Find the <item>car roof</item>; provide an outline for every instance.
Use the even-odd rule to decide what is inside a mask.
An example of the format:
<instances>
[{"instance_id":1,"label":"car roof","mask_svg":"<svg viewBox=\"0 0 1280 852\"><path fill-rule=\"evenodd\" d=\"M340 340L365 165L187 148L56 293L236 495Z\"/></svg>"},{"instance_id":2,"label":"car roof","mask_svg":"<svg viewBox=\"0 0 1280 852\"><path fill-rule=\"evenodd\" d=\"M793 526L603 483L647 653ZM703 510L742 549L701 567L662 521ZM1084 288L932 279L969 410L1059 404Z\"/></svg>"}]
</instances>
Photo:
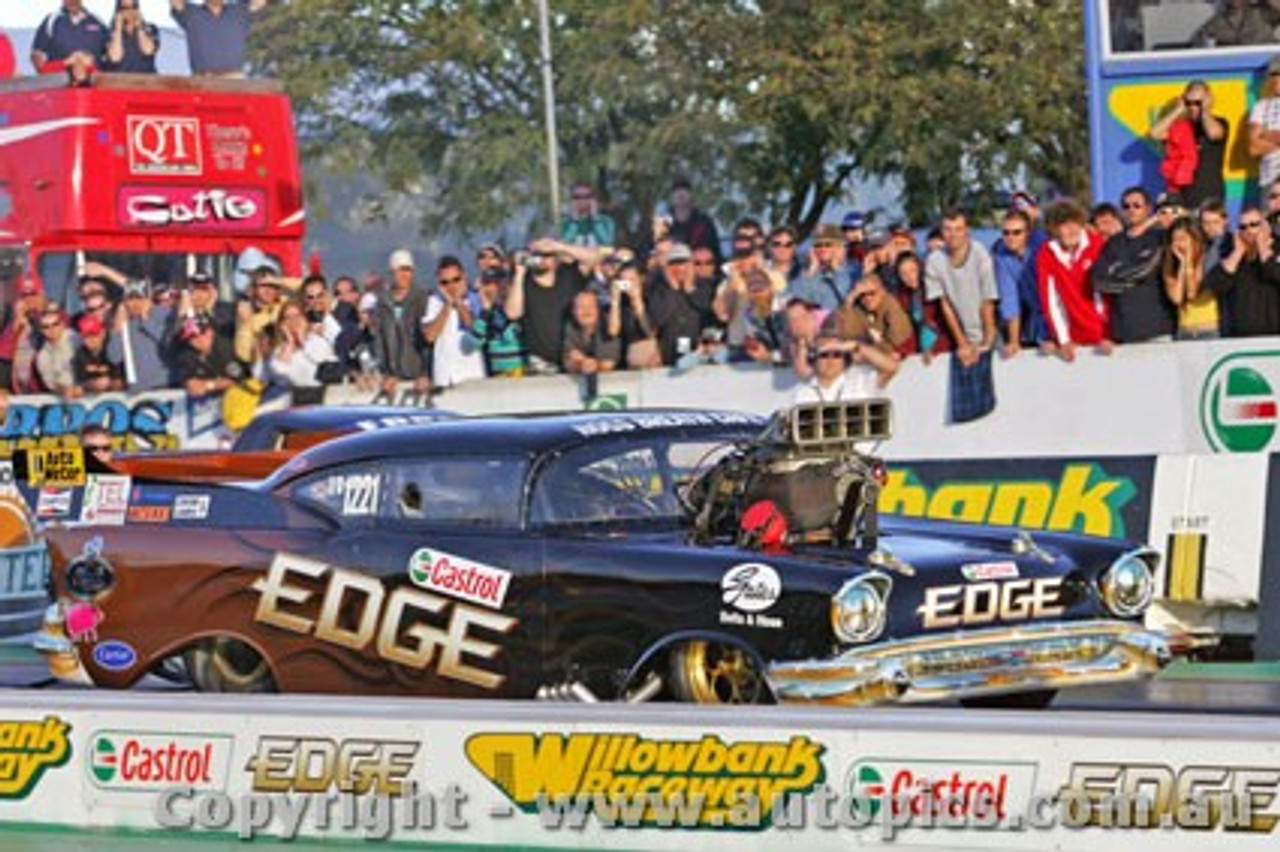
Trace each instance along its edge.
<instances>
[{"instance_id":1,"label":"car roof","mask_svg":"<svg viewBox=\"0 0 1280 852\"><path fill-rule=\"evenodd\" d=\"M334 439L303 452L281 468L266 484L270 488L306 472L355 461L415 456L426 454L515 456L530 457L593 441L605 436L647 436L748 438L758 434L767 424L767 418L739 412L668 409L647 409L630 411L545 414L457 419L354 434Z\"/></svg>"},{"instance_id":2,"label":"car roof","mask_svg":"<svg viewBox=\"0 0 1280 852\"><path fill-rule=\"evenodd\" d=\"M388 425L383 421L392 421L393 426L396 418L410 417L417 421L456 418L460 416L453 412L441 410L389 405L304 406L262 413L242 432L234 445L234 450L274 448L266 446L276 435L303 432L325 433L355 431L361 421L372 421L377 426Z\"/></svg>"}]
</instances>

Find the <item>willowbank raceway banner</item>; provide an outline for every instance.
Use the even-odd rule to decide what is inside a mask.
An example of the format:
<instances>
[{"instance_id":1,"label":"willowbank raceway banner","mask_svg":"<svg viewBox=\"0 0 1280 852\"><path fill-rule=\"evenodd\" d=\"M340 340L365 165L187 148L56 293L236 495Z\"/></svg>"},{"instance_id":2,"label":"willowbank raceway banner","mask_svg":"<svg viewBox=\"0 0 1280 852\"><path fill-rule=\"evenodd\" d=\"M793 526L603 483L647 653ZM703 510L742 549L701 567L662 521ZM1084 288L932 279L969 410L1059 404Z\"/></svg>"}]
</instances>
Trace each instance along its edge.
<instances>
[{"instance_id":1,"label":"willowbank raceway banner","mask_svg":"<svg viewBox=\"0 0 1280 852\"><path fill-rule=\"evenodd\" d=\"M3 823L153 832L170 838L219 837L264 841L298 836L456 848L496 844L522 848L678 851L713 846L726 850L945 849L1092 852L1149 848L1202 852L1272 850L1280 840L1280 732L1273 720L1169 716L1156 727L1145 716L1109 717L896 710L891 714L749 708L610 707L498 702L361 700L332 697L165 695L163 712L149 695L100 696L52 693L38 710L17 694L0 699L0 819ZM936 727L940 712L951 713L944 731Z\"/></svg>"}]
</instances>

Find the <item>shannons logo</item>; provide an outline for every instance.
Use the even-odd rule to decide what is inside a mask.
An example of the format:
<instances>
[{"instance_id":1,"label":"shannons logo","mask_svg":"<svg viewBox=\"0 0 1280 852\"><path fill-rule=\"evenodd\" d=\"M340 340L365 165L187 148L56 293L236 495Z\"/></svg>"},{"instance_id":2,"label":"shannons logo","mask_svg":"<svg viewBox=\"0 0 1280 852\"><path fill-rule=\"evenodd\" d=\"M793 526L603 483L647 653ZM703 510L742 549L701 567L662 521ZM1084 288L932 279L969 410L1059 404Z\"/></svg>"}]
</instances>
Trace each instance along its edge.
<instances>
[{"instance_id":1,"label":"shannons logo","mask_svg":"<svg viewBox=\"0 0 1280 852\"><path fill-rule=\"evenodd\" d=\"M622 802L651 794L664 803L701 799L700 826L723 827L735 803L745 800L764 804L765 813L778 796L808 794L824 780L823 746L802 735L783 741L727 741L710 734L696 740L650 739L634 734L579 734L483 733L472 736L464 746L469 761L523 812L534 813L540 797L552 801L595 795ZM644 823L653 823L652 814L647 812Z\"/></svg>"},{"instance_id":2,"label":"shannons logo","mask_svg":"<svg viewBox=\"0 0 1280 852\"><path fill-rule=\"evenodd\" d=\"M0 799L23 799L36 786L46 770L66 764L70 758L72 750L69 737L71 725L51 714L40 721L0 721Z\"/></svg>"},{"instance_id":3,"label":"shannons logo","mask_svg":"<svg viewBox=\"0 0 1280 852\"><path fill-rule=\"evenodd\" d=\"M1278 412L1277 398L1271 382L1264 373L1268 365L1263 359L1276 357L1277 353L1259 353L1245 356L1230 356L1218 362L1208 373L1201 395L1201 422L1207 441L1215 451L1252 452L1263 450L1270 445L1276 433ZM1235 363L1242 359L1249 363Z\"/></svg>"}]
</instances>

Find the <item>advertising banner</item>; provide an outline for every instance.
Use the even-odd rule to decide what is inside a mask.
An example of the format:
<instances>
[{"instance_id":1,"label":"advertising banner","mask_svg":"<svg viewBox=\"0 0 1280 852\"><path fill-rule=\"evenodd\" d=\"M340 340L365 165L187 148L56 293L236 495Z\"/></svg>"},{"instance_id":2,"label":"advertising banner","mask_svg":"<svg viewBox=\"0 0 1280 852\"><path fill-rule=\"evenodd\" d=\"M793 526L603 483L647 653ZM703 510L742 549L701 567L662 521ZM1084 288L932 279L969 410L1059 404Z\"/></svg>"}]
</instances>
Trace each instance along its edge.
<instances>
[{"instance_id":1,"label":"advertising banner","mask_svg":"<svg viewBox=\"0 0 1280 852\"><path fill-rule=\"evenodd\" d=\"M160 711L153 696L43 696L37 711L28 694L15 693L0 703L0 821L101 830L143 830L173 839L215 836L263 841L305 837L412 844L420 847L618 848L664 852L713 846L725 850L965 849L970 850L1126 850L1157 845L1166 852L1274 849L1280 829L1280 721L1269 719L959 713L947 708L878 713L814 710L545 705L482 702L349 700L342 698L166 696Z\"/></svg>"}]
</instances>

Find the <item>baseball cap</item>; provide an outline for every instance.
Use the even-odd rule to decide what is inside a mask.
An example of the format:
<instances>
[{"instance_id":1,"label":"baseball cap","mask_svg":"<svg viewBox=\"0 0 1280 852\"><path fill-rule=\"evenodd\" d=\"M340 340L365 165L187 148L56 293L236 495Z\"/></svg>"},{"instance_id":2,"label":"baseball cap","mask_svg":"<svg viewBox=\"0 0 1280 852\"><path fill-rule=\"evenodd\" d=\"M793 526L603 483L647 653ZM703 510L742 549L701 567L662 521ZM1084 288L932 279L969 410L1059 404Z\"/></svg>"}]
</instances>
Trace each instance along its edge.
<instances>
[{"instance_id":1,"label":"baseball cap","mask_svg":"<svg viewBox=\"0 0 1280 852\"><path fill-rule=\"evenodd\" d=\"M865 227L866 222L864 213L857 211L851 211L844 216L841 225L841 230L860 229Z\"/></svg>"},{"instance_id":2,"label":"baseball cap","mask_svg":"<svg viewBox=\"0 0 1280 852\"><path fill-rule=\"evenodd\" d=\"M204 286L215 286L214 280L208 273L197 271L188 276L187 282L193 287Z\"/></svg>"},{"instance_id":3,"label":"baseball cap","mask_svg":"<svg viewBox=\"0 0 1280 852\"><path fill-rule=\"evenodd\" d=\"M388 268L393 271L402 268L407 268L412 269L416 267L412 253L405 249L397 249L391 253L388 262Z\"/></svg>"},{"instance_id":4,"label":"baseball cap","mask_svg":"<svg viewBox=\"0 0 1280 852\"><path fill-rule=\"evenodd\" d=\"M280 269L263 250L254 246L250 246L243 251L239 257L237 264L233 283L237 292L244 292L252 281L252 275L264 267L269 267L276 275L280 274Z\"/></svg>"},{"instance_id":5,"label":"baseball cap","mask_svg":"<svg viewBox=\"0 0 1280 852\"><path fill-rule=\"evenodd\" d=\"M105 329L102 321L97 315L91 314L85 314L78 320L77 329L81 336L87 336L101 334Z\"/></svg>"},{"instance_id":6,"label":"baseball cap","mask_svg":"<svg viewBox=\"0 0 1280 852\"><path fill-rule=\"evenodd\" d=\"M364 293L361 297L358 304L358 310L361 312L366 312L374 310L377 307L378 299L377 295L373 293Z\"/></svg>"},{"instance_id":7,"label":"baseball cap","mask_svg":"<svg viewBox=\"0 0 1280 852\"><path fill-rule=\"evenodd\" d=\"M667 262L686 263L691 261L692 257L692 253L690 247L684 243L677 242L672 243L667 253Z\"/></svg>"},{"instance_id":8,"label":"baseball cap","mask_svg":"<svg viewBox=\"0 0 1280 852\"><path fill-rule=\"evenodd\" d=\"M503 249L495 243L487 243L478 248L477 255L480 256L491 254L496 259L502 261L506 261L506 255Z\"/></svg>"},{"instance_id":9,"label":"baseball cap","mask_svg":"<svg viewBox=\"0 0 1280 852\"><path fill-rule=\"evenodd\" d=\"M1038 202L1035 196L1029 191L1025 189L1019 189L1014 192L1011 197L1011 207L1016 210L1024 210L1029 208L1038 206Z\"/></svg>"},{"instance_id":10,"label":"baseball cap","mask_svg":"<svg viewBox=\"0 0 1280 852\"><path fill-rule=\"evenodd\" d=\"M1163 193L1157 198L1156 209L1181 208L1185 206L1182 198L1180 194L1176 192L1170 193Z\"/></svg>"},{"instance_id":11,"label":"baseball cap","mask_svg":"<svg viewBox=\"0 0 1280 852\"><path fill-rule=\"evenodd\" d=\"M888 243L890 236L890 232L883 228L871 228L866 235L866 243L868 247L873 248L883 246Z\"/></svg>"},{"instance_id":12,"label":"baseball cap","mask_svg":"<svg viewBox=\"0 0 1280 852\"><path fill-rule=\"evenodd\" d=\"M820 224L816 230L814 237L814 244L824 243L841 244L844 242L843 230L840 226L833 224Z\"/></svg>"},{"instance_id":13,"label":"baseball cap","mask_svg":"<svg viewBox=\"0 0 1280 852\"><path fill-rule=\"evenodd\" d=\"M151 288L149 281L145 279L130 279L125 282L124 289L125 295L136 295L149 297Z\"/></svg>"}]
</instances>

